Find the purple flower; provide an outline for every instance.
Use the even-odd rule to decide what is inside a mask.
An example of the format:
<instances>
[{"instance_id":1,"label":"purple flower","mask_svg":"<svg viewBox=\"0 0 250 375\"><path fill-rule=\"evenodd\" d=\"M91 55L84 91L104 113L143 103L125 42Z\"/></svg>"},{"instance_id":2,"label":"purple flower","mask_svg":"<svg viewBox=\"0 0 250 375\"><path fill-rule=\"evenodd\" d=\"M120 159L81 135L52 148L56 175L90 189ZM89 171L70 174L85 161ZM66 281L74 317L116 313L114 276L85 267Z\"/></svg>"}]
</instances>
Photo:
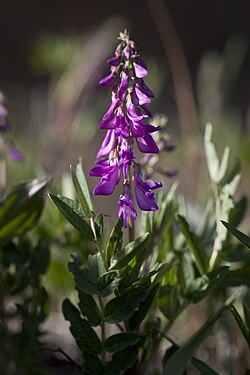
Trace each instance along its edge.
<instances>
[{"instance_id":1,"label":"purple flower","mask_svg":"<svg viewBox=\"0 0 250 375\"><path fill-rule=\"evenodd\" d=\"M136 163L135 172L135 192L138 205L141 210L146 211L154 211L158 210L158 206L155 201L154 198L154 194L152 190L162 187L162 183L160 182L149 181L145 182L142 179L141 171L141 167L137 164Z\"/></svg>"},{"instance_id":2,"label":"purple flower","mask_svg":"<svg viewBox=\"0 0 250 375\"><path fill-rule=\"evenodd\" d=\"M22 153L16 149L13 143L14 142L9 142L8 147L8 154L10 158L14 161L18 162L23 161L24 157Z\"/></svg>"},{"instance_id":3,"label":"purple flower","mask_svg":"<svg viewBox=\"0 0 250 375\"><path fill-rule=\"evenodd\" d=\"M90 176L99 177L101 177L101 180L95 188L94 191L94 195L110 195L114 192L115 188L118 183L120 179L120 169L117 163L115 161L113 165L98 165L92 168L89 172Z\"/></svg>"},{"instance_id":4,"label":"purple flower","mask_svg":"<svg viewBox=\"0 0 250 375\"><path fill-rule=\"evenodd\" d=\"M119 97L118 99L113 91L112 93L112 101L110 107L103 117L103 118L99 126L100 129L112 129L115 127L114 123L113 123L116 116L115 111L118 107L120 103Z\"/></svg>"},{"instance_id":5,"label":"purple flower","mask_svg":"<svg viewBox=\"0 0 250 375\"><path fill-rule=\"evenodd\" d=\"M151 101L147 95L141 90L137 82L136 84L134 84L132 95L133 99L133 103L138 106L141 105L149 104Z\"/></svg>"},{"instance_id":6,"label":"purple flower","mask_svg":"<svg viewBox=\"0 0 250 375\"><path fill-rule=\"evenodd\" d=\"M104 156L109 155L110 152L114 149L115 141L115 134L114 130L108 130L106 136L103 141L100 149L98 153L97 154L97 158L103 157Z\"/></svg>"},{"instance_id":7,"label":"purple flower","mask_svg":"<svg viewBox=\"0 0 250 375\"><path fill-rule=\"evenodd\" d=\"M115 66L119 65L121 58L121 56L116 56L109 58L107 61L107 63L111 65L111 66Z\"/></svg>"},{"instance_id":8,"label":"purple flower","mask_svg":"<svg viewBox=\"0 0 250 375\"><path fill-rule=\"evenodd\" d=\"M110 74L99 81L99 85L105 87L112 87L115 82L117 77L115 73L111 72L113 73L110 73Z\"/></svg>"},{"instance_id":9,"label":"purple flower","mask_svg":"<svg viewBox=\"0 0 250 375\"><path fill-rule=\"evenodd\" d=\"M118 96L121 101L124 101L126 96L126 93L129 83L130 80L129 75L127 71L123 71L121 74L121 83L119 87Z\"/></svg>"},{"instance_id":10,"label":"purple flower","mask_svg":"<svg viewBox=\"0 0 250 375\"><path fill-rule=\"evenodd\" d=\"M10 127L7 120L8 115L8 111L6 107L0 104L0 133L3 133L11 129L10 128Z\"/></svg>"},{"instance_id":11,"label":"purple flower","mask_svg":"<svg viewBox=\"0 0 250 375\"><path fill-rule=\"evenodd\" d=\"M118 203L119 207L120 206L118 214L118 217L123 220L124 224L124 227L126 228L128 227L130 218L134 220L136 219L137 215L137 213L133 206L133 198L130 192L130 189L129 184L125 183L123 186L123 193L120 197Z\"/></svg>"},{"instance_id":12,"label":"purple flower","mask_svg":"<svg viewBox=\"0 0 250 375\"><path fill-rule=\"evenodd\" d=\"M142 78L147 76L148 75L147 66L145 62L139 57L137 57L134 61L133 63L136 77L138 78Z\"/></svg>"}]
</instances>

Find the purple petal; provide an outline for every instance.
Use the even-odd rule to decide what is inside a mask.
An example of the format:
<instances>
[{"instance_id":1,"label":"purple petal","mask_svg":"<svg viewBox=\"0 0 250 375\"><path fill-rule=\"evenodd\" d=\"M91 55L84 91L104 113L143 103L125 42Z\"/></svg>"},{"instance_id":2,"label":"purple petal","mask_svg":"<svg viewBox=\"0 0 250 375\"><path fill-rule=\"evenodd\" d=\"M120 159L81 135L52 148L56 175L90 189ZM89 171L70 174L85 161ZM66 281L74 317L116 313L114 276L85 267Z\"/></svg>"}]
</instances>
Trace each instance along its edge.
<instances>
[{"instance_id":1,"label":"purple petal","mask_svg":"<svg viewBox=\"0 0 250 375\"><path fill-rule=\"evenodd\" d=\"M136 138L137 144L140 151L144 153L159 153L159 149L151 135L148 133L144 133L146 134L142 137L140 137Z\"/></svg>"},{"instance_id":2,"label":"purple petal","mask_svg":"<svg viewBox=\"0 0 250 375\"><path fill-rule=\"evenodd\" d=\"M154 96L154 94L150 89L145 83L143 79L141 79L138 84L140 88L141 91L148 97L149 97L153 98Z\"/></svg>"},{"instance_id":3,"label":"purple petal","mask_svg":"<svg viewBox=\"0 0 250 375\"><path fill-rule=\"evenodd\" d=\"M103 118L99 126L100 129L113 129L115 128L114 121L116 114L115 116L115 111L119 105L120 101L119 102L119 98L115 97L115 95L116 94L112 93L112 102L109 109L108 110L103 117Z\"/></svg>"},{"instance_id":4,"label":"purple petal","mask_svg":"<svg viewBox=\"0 0 250 375\"><path fill-rule=\"evenodd\" d=\"M131 102L127 108L127 114L128 118L132 121L139 121L143 119L143 118L147 116L143 114L141 115L140 115L137 113L136 106L132 103Z\"/></svg>"},{"instance_id":5,"label":"purple petal","mask_svg":"<svg viewBox=\"0 0 250 375\"><path fill-rule=\"evenodd\" d=\"M115 143L115 135L114 130L108 130L106 135L103 141L99 151L97 154L97 158L99 158L107 155L114 149Z\"/></svg>"},{"instance_id":6,"label":"purple petal","mask_svg":"<svg viewBox=\"0 0 250 375\"><path fill-rule=\"evenodd\" d=\"M139 121L131 121L130 124L131 132L133 136L133 137L137 138L138 137L143 137L145 133L143 128L143 124Z\"/></svg>"},{"instance_id":7,"label":"purple petal","mask_svg":"<svg viewBox=\"0 0 250 375\"><path fill-rule=\"evenodd\" d=\"M94 195L110 195L114 192L115 188L119 181L120 177L120 168L117 166L119 165L114 165L107 174L103 176L101 180L95 188L94 191Z\"/></svg>"},{"instance_id":8,"label":"purple petal","mask_svg":"<svg viewBox=\"0 0 250 375\"><path fill-rule=\"evenodd\" d=\"M161 130L161 127L160 126L156 126L148 124L143 124L144 130L149 133L151 133Z\"/></svg>"},{"instance_id":9,"label":"purple petal","mask_svg":"<svg viewBox=\"0 0 250 375\"><path fill-rule=\"evenodd\" d=\"M133 62L133 63L135 71L135 74L137 78L142 78L148 75L147 67L145 63L142 59L138 58Z\"/></svg>"},{"instance_id":10,"label":"purple petal","mask_svg":"<svg viewBox=\"0 0 250 375\"><path fill-rule=\"evenodd\" d=\"M114 83L115 82L117 77L116 78L116 74L112 73L110 73L110 74L99 81L99 85L105 87L112 87Z\"/></svg>"},{"instance_id":11,"label":"purple petal","mask_svg":"<svg viewBox=\"0 0 250 375\"><path fill-rule=\"evenodd\" d=\"M136 211L133 206L133 198L130 192L128 184L124 184L123 189L123 193L120 198L118 202L118 203L120 207L118 214L118 218L123 219L124 225L124 227L127 228L129 224L129 221L130 217L134 220L136 219L137 215Z\"/></svg>"},{"instance_id":12,"label":"purple petal","mask_svg":"<svg viewBox=\"0 0 250 375\"><path fill-rule=\"evenodd\" d=\"M151 112L145 105L141 105L141 107L144 111L146 114L145 118L146 117L152 117L152 113Z\"/></svg>"},{"instance_id":13,"label":"purple petal","mask_svg":"<svg viewBox=\"0 0 250 375\"><path fill-rule=\"evenodd\" d=\"M158 207L154 199L154 193L150 190L155 189L161 187L162 185L159 181L159 183L152 181L143 182L140 169L141 168L136 165L135 174L135 190L137 202L141 210L146 211L154 211L158 210Z\"/></svg>"},{"instance_id":14,"label":"purple petal","mask_svg":"<svg viewBox=\"0 0 250 375\"><path fill-rule=\"evenodd\" d=\"M136 84L133 89L134 90L136 95L138 99L139 105L144 105L150 103L151 101L148 97L148 96L143 93L140 89L138 85L139 84Z\"/></svg>"},{"instance_id":15,"label":"purple petal","mask_svg":"<svg viewBox=\"0 0 250 375\"><path fill-rule=\"evenodd\" d=\"M23 160L24 158L23 154L12 146L9 148L8 149L8 154L10 158L14 161L19 162Z\"/></svg>"},{"instance_id":16,"label":"purple petal","mask_svg":"<svg viewBox=\"0 0 250 375\"><path fill-rule=\"evenodd\" d=\"M107 60L107 63L111 65L111 66L115 66L119 65L121 57L119 56L115 56L110 58Z\"/></svg>"},{"instance_id":17,"label":"purple petal","mask_svg":"<svg viewBox=\"0 0 250 375\"><path fill-rule=\"evenodd\" d=\"M129 83L130 78L129 77L128 73L123 71L121 75L121 82L118 93L118 96L121 101L124 101L125 99L126 93Z\"/></svg>"}]
</instances>

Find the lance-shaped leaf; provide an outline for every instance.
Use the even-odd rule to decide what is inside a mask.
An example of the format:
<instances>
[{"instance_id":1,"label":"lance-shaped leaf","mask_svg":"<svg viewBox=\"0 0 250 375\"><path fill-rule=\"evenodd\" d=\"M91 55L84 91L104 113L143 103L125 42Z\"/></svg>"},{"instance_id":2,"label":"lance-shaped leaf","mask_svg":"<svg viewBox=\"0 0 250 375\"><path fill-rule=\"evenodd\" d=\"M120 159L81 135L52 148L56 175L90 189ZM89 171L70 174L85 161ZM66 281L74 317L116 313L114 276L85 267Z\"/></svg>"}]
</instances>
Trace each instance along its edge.
<instances>
[{"instance_id":1,"label":"lance-shaped leaf","mask_svg":"<svg viewBox=\"0 0 250 375\"><path fill-rule=\"evenodd\" d=\"M250 328L246 325L241 316L238 312L236 308L232 305L231 304L230 310L236 321L242 333L242 334L245 338L249 347L250 347Z\"/></svg>"},{"instance_id":2,"label":"lance-shaped leaf","mask_svg":"<svg viewBox=\"0 0 250 375\"><path fill-rule=\"evenodd\" d=\"M130 319L129 325L132 330L139 326L146 316L147 315L154 300L157 292L159 288L160 284L154 284L149 291L147 296L145 300L141 302L140 306L139 307L133 314Z\"/></svg>"},{"instance_id":3,"label":"lance-shaped leaf","mask_svg":"<svg viewBox=\"0 0 250 375\"><path fill-rule=\"evenodd\" d=\"M1 245L15 236L20 235L34 226L40 217L44 205L44 201L46 190L51 181L51 177L46 176L20 183L10 188L10 189L0 202L0 239Z\"/></svg>"},{"instance_id":4,"label":"lance-shaped leaf","mask_svg":"<svg viewBox=\"0 0 250 375\"><path fill-rule=\"evenodd\" d=\"M123 229L122 231L123 225L123 221L121 220L119 220L113 229L110 236L108 244L106 249L106 253L107 263L110 264L111 257L115 254L114 253L120 250L121 250L123 239Z\"/></svg>"},{"instance_id":5,"label":"lance-shaped leaf","mask_svg":"<svg viewBox=\"0 0 250 375\"><path fill-rule=\"evenodd\" d=\"M202 243L198 237L190 230L189 225L184 217L180 215L178 215L178 220L180 224L181 228L181 229L186 239L187 243L190 248L192 252L194 257L195 263L200 273L201 274L205 273L208 269L208 255Z\"/></svg>"},{"instance_id":6,"label":"lance-shaped leaf","mask_svg":"<svg viewBox=\"0 0 250 375\"><path fill-rule=\"evenodd\" d=\"M78 257L73 257L73 261L68 264L69 271L74 275L74 278L77 289L82 291L87 294L94 294L96 291L95 275L87 268L82 268Z\"/></svg>"},{"instance_id":7,"label":"lance-shaped leaf","mask_svg":"<svg viewBox=\"0 0 250 375\"><path fill-rule=\"evenodd\" d=\"M90 219L93 215L94 210L92 200L89 191L88 186L84 172L82 167L81 160L79 160L79 162L76 167L76 168L75 172L71 167L72 178L78 199L86 216Z\"/></svg>"},{"instance_id":8,"label":"lance-shaped leaf","mask_svg":"<svg viewBox=\"0 0 250 375\"><path fill-rule=\"evenodd\" d=\"M219 172L219 161L214 145L211 140L212 136L212 123L207 123L206 126L204 139L205 153L207 161L207 164L211 180L215 182L217 181L217 177Z\"/></svg>"},{"instance_id":9,"label":"lance-shaped leaf","mask_svg":"<svg viewBox=\"0 0 250 375\"><path fill-rule=\"evenodd\" d=\"M121 351L114 354L111 361L107 363L105 370L105 374L108 375L116 375L122 373L123 373L134 365L137 359L138 353L138 349L135 347L131 346Z\"/></svg>"},{"instance_id":10,"label":"lance-shaped leaf","mask_svg":"<svg viewBox=\"0 0 250 375\"><path fill-rule=\"evenodd\" d=\"M94 375L103 375L104 373L104 368L102 363L100 359L97 355L95 355L88 353L84 352L83 355L83 363L84 373Z\"/></svg>"},{"instance_id":11,"label":"lance-shaped leaf","mask_svg":"<svg viewBox=\"0 0 250 375\"><path fill-rule=\"evenodd\" d=\"M200 371L201 371L202 375L219 375L219 374L207 365L207 364L200 360L194 357L193 357L191 361L196 368Z\"/></svg>"},{"instance_id":12,"label":"lance-shaped leaf","mask_svg":"<svg viewBox=\"0 0 250 375\"><path fill-rule=\"evenodd\" d=\"M105 321L108 323L117 323L127 319L131 316L134 311L146 297L147 293L145 289L141 287L133 288L124 296L116 297L109 301L105 307L104 312Z\"/></svg>"},{"instance_id":13,"label":"lance-shaped leaf","mask_svg":"<svg viewBox=\"0 0 250 375\"><path fill-rule=\"evenodd\" d=\"M105 273L99 277L97 286L98 288L99 294L101 297L105 297L111 294L118 286L121 280L121 278L116 278L117 276L117 272L115 271L112 271Z\"/></svg>"},{"instance_id":14,"label":"lance-shaped leaf","mask_svg":"<svg viewBox=\"0 0 250 375\"><path fill-rule=\"evenodd\" d=\"M242 232L238 230L232 226L228 223L224 222L226 221L221 220L222 224L234 235L237 239L250 249L250 237L246 235Z\"/></svg>"},{"instance_id":15,"label":"lance-shaped leaf","mask_svg":"<svg viewBox=\"0 0 250 375\"><path fill-rule=\"evenodd\" d=\"M79 290L78 292L79 300L79 307L83 316L87 316L86 317L91 326L97 326L100 324L101 320L101 313L94 299L91 295L85 293Z\"/></svg>"},{"instance_id":16,"label":"lance-shaped leaf","mask_svg":"<svg viewBox=\"0 0 250 375\"><path fill-rule=\"evenodd\" d=\"M145 233L139 237L134 241L130 243L124 248L116 252L111 259L111 265L110 269L119 269L125 267L140 251L144 249L148 242L149 238L149 233Z\"/></svg>"},{"instance_id":17,"label":"lance-shaped leaf","mask_svg":"<svg viewBox=\"0 0 250 375\"><path fill-rule=\"evenodd\" d=\"M96 333L89 324L87 320L81 318L79 310L66 298L63 302L62 309L64 316L66 320L70 321L71 324L70 328L71 332L75 339L80 349L89 353L96 354L101 353L102 349L102 344Z\"/></svg>"},{"instance_id":18,"label":"lance-shaped leaf","mask_svg":"<svg viewBox=\"0 0 250 375\"><path fill-rule=\"evenodd\" d=\"M167 362L162 375L176 374L174 375L183 375L183 373L187 364L191 359L194 352L200 344L213 325L220 317L231 305L235 299L235 294L228 299L224 303L219 310L206 321L187 341L187 342L182 345L170 358Z\"/></svg>"},{"instance_id":19,"label":"lance-shaped leaf","mask_svg":"<svg viewBox=\"0 0 250 375\"><path fill-rule=\"evenodd\" d=\"M58 197L54 195L50 194L49 196L62 214L82 235L86 238L90 240L94 240L94 235L90 225L88 223L85 219L84 215L80 209L79 205L74 201L73 200L73 204L70 199L66 204L65 198Z\"/></svg>"},{"instance_id":20,"label":"lance-shaped leaf","mask_svg":"<svg viewBox=\"0 0 250 375\"><path fill-rule=\"evenodd\" d=\"M118 352L132 345L133 345L137 344L145 338L140 334L131 332L122 332L124 333L119 333L111 336L106 339L104 346L106 351L112 353Z\"/></svg>"}]
</instances>

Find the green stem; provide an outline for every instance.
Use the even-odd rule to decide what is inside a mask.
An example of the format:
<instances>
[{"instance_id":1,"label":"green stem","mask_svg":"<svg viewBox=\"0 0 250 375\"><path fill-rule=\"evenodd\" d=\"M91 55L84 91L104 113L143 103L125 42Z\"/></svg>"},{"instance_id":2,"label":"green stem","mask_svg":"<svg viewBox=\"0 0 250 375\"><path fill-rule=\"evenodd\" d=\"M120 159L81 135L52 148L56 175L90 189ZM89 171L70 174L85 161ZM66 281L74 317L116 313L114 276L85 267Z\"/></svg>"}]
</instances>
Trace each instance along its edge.
<instances>
[{"instance_id":1,"label":"green stem","mask_svg":"<svg viewBox=\"0 0 250 375\"><path fill-rule=\"evenodd\" d=\"M103 317L104 311L104 307L103 302L100 296L98 296L99 304L102 316L101 327L101 341L104 349L105 340L106 340L105 322ZM104 350L103 350L101 354L102 360L104 364L106 360L106 354Z\"/></svg>"}]
</instances>

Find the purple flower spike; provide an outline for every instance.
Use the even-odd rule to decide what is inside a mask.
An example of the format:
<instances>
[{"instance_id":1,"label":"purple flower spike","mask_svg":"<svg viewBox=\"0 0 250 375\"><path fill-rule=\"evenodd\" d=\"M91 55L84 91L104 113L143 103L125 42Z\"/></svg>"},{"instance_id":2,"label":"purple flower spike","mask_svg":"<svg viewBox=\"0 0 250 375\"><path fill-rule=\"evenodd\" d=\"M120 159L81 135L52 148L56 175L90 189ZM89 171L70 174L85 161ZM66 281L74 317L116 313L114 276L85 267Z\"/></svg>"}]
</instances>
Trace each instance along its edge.
<instances>
[{"instance_id":1,"label":"purple flower spike","mask_svg":"<svg viewBox=\"0 0 250 375\"><path fill-rule=\"evenodd\" d=\"M105 87L112 87L115 82L117 77L116 78L116 74L112 73L110 73L110 74L99 81L99 85Z\"/></svg>"},{"instance_id":2,"label":"purple flower spike","mask_svg":"<svg viewBox=\"0 0 250 375\"><path fill-rule=\"evenodd\" d=\"M134 220L136 219L137 215L136 211L133 206L133 198L130 192L130 189L128 184L127 183L123 185L123 193L119 199L118 203L120 207L118 214L118 217L123 220L124 224L124 227L126 228L128 227L130 218Z\"/></svg>"},{"instance_id":3,"label":"purple flower spike","mask_svg":"<svg viewBox=\"0 0 250 375\"><path fill-rule=\"evenodd\" d=\"M108 130L97 154L96 166L91 169L89 173L92 176L101 178L94 190L94 195L109 195L113 193L121 178L123 178L123 192L118 202L120 206L118 216L122 219L126 228L136 219L137 215L133 205L133 198L131 192L131 184L135 183L135 192L138 204L141 210L148 211L156 211L158 207L154 199L154 195L153 190L162 186L161 182L147 181L142 180L140 165L135 162L136 157L134 151L135 140L140 151L144 153L158 153L159 149L151 133L157 132L161 128L148 124L144 124L145 118L152 117L150 110L145 106L151 102L150 98L155 97L153 93L144 82L142 78L148 75L147 67L145 63L141 58L133 41L129 40L128 34L125 32L120 34L120 38L121 42L116 49L115 56L108 59L111 73L100 81L100 85L107 87L112 87L112 103L102 119L99 128ZM134 171L134 177L132 170L133 165L135 166Z\"/></svg>"}]
</instances>

